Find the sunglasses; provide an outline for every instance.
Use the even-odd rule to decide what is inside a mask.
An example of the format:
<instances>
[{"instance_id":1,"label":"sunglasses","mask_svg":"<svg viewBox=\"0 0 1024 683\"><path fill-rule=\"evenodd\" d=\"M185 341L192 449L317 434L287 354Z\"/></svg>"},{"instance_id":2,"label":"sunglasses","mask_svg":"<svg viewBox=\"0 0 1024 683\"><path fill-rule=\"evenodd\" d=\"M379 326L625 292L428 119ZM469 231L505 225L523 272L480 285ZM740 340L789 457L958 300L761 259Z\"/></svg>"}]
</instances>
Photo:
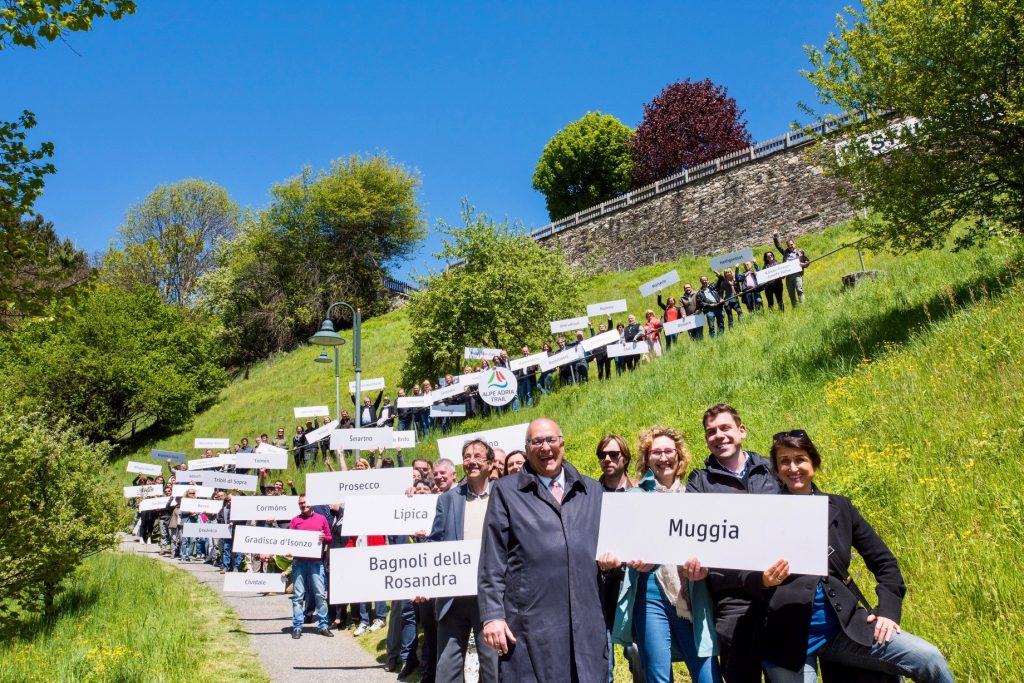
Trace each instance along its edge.
<instances>
[{"instance_id":1,"label":"sunglasses","mask_svg":"<svg viewBox=\"0 0 1024 683\"><path fill-rule=\"evenodd\" d=\"M785 431L774 434L773 441L777 441L785 437L807 437L806 431L801 429L795 429L793 430Z\"/></svg>"},{"instance_id":2,"label":"sunglasses","mask_svg":"<svg viewBox=\"0 0 1024 683\"><path fill-rule=\"evenodd\" d=\"M620 459L623 455L621 451L610 451L605 450L597 452L597 458L599 462L607 458L614 460Z\"/></svg>"}]
</instances>

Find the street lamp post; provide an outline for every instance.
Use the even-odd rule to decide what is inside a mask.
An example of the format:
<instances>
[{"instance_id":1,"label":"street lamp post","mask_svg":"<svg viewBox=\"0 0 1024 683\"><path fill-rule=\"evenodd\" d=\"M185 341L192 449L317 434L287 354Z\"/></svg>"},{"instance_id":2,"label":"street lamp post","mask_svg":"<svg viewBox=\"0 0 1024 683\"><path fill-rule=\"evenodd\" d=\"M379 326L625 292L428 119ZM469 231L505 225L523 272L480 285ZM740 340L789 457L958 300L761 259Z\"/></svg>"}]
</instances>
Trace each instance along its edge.
<instances>
[{"instance_id":1,"label":"street lamp post","mask_svg":"<svg viewBox=\"0 0 1024 683\"><path fill-rule=\"evenodd\" d=\"M344 344L345 340L336 332L330 317L331 312L335 306L343 306L349 309L353 316L353 363L355 371L355 398L356 406L355 425L358 429L361 425L361 310L344 302L334 302L328 308L320 330L308 340L317 345L334 347L335 351L336 417L340 421L340 369L338 347ZM329 362L324 352L316 360L320 362ZM360 450L354 450L356 463L360 458Z\"/></svg>"}]
</instances>

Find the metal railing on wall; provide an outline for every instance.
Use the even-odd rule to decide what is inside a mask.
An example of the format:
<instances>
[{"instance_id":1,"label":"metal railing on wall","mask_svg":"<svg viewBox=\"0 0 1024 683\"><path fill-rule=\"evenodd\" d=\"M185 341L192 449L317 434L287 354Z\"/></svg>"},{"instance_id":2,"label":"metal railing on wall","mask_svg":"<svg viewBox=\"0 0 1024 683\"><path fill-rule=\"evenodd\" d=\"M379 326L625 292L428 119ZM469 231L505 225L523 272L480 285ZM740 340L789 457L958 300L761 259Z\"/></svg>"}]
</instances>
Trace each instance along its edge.
<instances>
[{"instance_id":1,"label":"metal railing on wall","mask_svg":"<svg viewBox=\"0 0 1024 683\"><path fill-rule=\"evenodd\" d=\"M383 288L392 292L403 294L410 294L418 291L417 287L391 277L387 276L382 278Z\"/></svg>"},{"instance_id":2,"label":"metal railing on wall","mask_svg":"<svg viewBox=\"0 0 1024 683\"><path fill-rule=\"evenodd\" d=\"M847 114L798 131L793 131L774 137L752 146L713 159L634 190L533 230L530 234L532 238L539 240L607 214L668 192L685 185L760 159L812 142L816 136L845 126L851 122L853 115Z\"/></svg>"}]
</instances>

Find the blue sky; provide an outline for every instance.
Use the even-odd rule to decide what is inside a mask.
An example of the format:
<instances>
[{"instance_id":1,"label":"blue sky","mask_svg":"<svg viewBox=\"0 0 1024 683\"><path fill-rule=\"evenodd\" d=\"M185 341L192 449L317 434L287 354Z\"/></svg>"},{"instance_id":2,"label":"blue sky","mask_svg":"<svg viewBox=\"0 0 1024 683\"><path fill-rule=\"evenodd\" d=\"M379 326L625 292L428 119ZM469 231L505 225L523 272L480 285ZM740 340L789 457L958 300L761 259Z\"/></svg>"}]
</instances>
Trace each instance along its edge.
<instances>
[{"instance_id":1,"label":"blue sky","mask_svg":"<svg viewBox=\"0 0 1024 683\"><path fill-rule=\"evenodd\" d=\"M708 78L727 87L745 114L755 141L783 133L793 120L803 120L796 102L814 103L814 91L798 71L807 64L803 44L822 44L834 24L841 2L471 3L216 2L141 0L138 13L119 22L99 21L95 30L36 50L9 49L0 54L5 96L0 104L0 119L11 120L25 107L38 114L37 140L53 140L57 169L36 209L88 253L101 252L114 238L127 208L162 183L195 176L222 184L242 206L263 207L272 183L298 174L305 164L321 169L342 155L383 151L422 175L421 202L432 230L414 260L394 265L397 275L423 274L438 267L430 256L440 246L432 228L437 219L457 222L462 197L497 219L508 217L532 229L548 223L543 197L531 188L532 172L547 140L563 126L590 111L609 112L633 127L640 121L643 106L672 81Z\"/></svg>"}]
</instances>

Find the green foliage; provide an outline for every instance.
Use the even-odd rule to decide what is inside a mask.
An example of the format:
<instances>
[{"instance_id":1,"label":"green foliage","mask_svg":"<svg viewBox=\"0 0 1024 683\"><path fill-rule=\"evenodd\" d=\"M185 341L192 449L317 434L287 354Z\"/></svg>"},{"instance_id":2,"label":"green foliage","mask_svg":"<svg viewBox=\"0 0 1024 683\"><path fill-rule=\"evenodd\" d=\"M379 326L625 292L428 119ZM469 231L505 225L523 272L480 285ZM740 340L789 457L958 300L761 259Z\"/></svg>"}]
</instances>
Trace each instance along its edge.
<instances>
[{"instance_id":1,"label":"green foliage","mask_svg":"<svg viewBox=\"0 0 1024 683\"><path fill-rule=\"evenodd\" d=\"M33 611L50 606L62 582L86 557L116 544L116 534L126 523L124 499L99 467L109 449L106 445L90 445L65 421L56 422L39 413L25 414L5 401L0 410L0 488L4 493L0 500L0 613L7 617L18 611Z\"/></svg>"},{"instance_id":2,"label":"green foliage","mask_svg":"<svg viewBox=\"0 0 1024 683\"><path fill-rule=\"evenodd\" d=\"M822 102L848 111L869 112L865 121L828 136L821 155L823 165L852 184L851 200L862 201L887 219L865 227L879 242L901 251L942 247L952 227L963 219L983 214L991 222L979 221L960 238L962 246L1004 230L1024 235L1024 82L1022 70L1024 4L1021 0L864 0L862 10L851 9L837 18L837 28L821 49L808 47L811 69L805 73ZM891 123L890 112L899 117L916 117L921 125L914 134L901 134ZM849 139L864 136L837 159L830 149L837 136ZM880 155L869 151L869 137L903 146Z\"/></svg>"},{"instance_id":3,"label":"green foliage","mask_svg":"<svg viewBox=\"0 0 1024 683\"><path fill-rule=\"evenodd\" d=\"M32 112L25 110L16 122L0 121L0 224L7 226L15 223L28 213L35 200L42 192L45 175L56 173L53 163L45 161L53 156L54 146L49 142L42 143L38 149L31 149L26 144L27 134L36 124L36 118Z\"/></svg>"},{"instance_id":4,"label":"green foliage","mask_svg":"<svg viewBox=\"0 0 1024 683\"><path fill-rule=\"evenodd\" d=\"M550 139L546 145L533 175L533 188L545 194L549 218L556 220L605 201L628 191L631 187L634 165L630 148L633 130L613 116L589 111L585 116L569 124Z\"/></svg>"},{"instance_id":5,"label":"green foliage","mask_svg":"<svg viewBox=\"0 0 1024 683\"><path fill-rule=\"evenodd\" d=\"M52 617L30 616L9 624L17 636L0 642L0 683L47 683L53 681L93 683L147 683L185 680L188 672L201 672L201 680L213 683L251 682L266 683L269 679L253 655L246 632L235 613L220 600L216 592L196 581L194 577L165 563L124 553L106 552L88 559L58 599Z\"/></svg>"},{"instance_id":6,"label":"green foliage","mask_svg":"<svg viewBox=\"0 0 1024 683\"><path fill-rule=\"evenodd\" d=\"M9 330L25 317L40 316L49 306L57 304L70 305L82 290L81 285L91 280L94 273L84 252L76 249L70 240L59 240L52 223L44 221L42 215L31 219L0 222L0 239L4 245L0 253L0 329Z\"/></svg>"},{"instance_id":7,"label":"green foliage","mask_svg":"<svg viewBox=\"0 0 1024 683\"><path fill-rule=\"evenodd\" d=\"M63 37L64 33L91 30L93 18L108 16L113 20L118 20L136 11L136 3L131 0L7 0L0 4L0 52L9 44L37 48L39 37L51 42Z\"/></svg>"},{"instance_id":8,"label":"green foliage","mask_svg":"<svg viewBox=\"0 0 1024 683\"><path fill-rule=\"evenodd\" d=\"M548 336L550 321L568 316L579 304L579 280L560 252L545 249L526 234L511 228L507 223L497 224L464 202L462 214L463 226L455 228L440 221L437 230L446 236L439 258L460 260L461 264L431 278L423 289L412 297L408 307L412 330L411 346L402 374L406 382L461 370L464 347L470 346L491 346L497 348L514 348Z\"/></svg>"},{"instance_id":9,"label":"green foliage","mask_svg":"<svg viewBox=\"0 0 1024 683\"><path fill-rule=\"evenodd\" d=\"M154 287L168 304L187 305L193 301L199 278L213 267L215 250L219 242L230 239L237 233L240 210L225 189L214 183L196 179L188 179L159 186L141 203L131 207L118 233L124 248L112 250L105 256L102 274L104 280L126 287Z\"/></svg>"},{"instance_id":10,"label":"green foliage","mask_svg":"<svg viewBox=\"0 0 1024 683\"><path fill-rule=\"evenodd\" d=\"M159 427L178 428L189 424L197 411L211 402L226 381L212 336L202 325L189 319L180 309L164 304L153 289L122 290L101 285L82 301L81 305L52 319L23 326L8 339L0 357L0 364L15 395L24 398L26 404L50 415L68 415L88 439L116 441L134 432L135 427L154 423Z\"/></svg>"}]
</instances>

